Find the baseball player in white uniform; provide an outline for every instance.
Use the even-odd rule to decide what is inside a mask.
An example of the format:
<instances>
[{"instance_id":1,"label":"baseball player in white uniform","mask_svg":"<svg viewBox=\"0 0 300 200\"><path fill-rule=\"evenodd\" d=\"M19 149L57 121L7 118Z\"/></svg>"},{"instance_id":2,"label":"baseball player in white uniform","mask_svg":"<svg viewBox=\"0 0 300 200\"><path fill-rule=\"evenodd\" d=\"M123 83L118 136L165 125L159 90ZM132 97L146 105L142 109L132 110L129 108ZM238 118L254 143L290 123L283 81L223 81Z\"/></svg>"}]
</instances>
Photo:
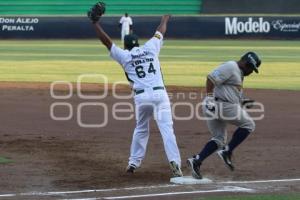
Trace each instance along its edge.
<instances>
[{"instance_id":1,"label":"baseball player in white uniform","mask_svg":"<svg viewBox=\"0 0 300 200\"><path fill-rule=\"evenodd\" d=\"M234 167L231 159L233 150L247 138L250 133L254 131L255 127L255 123L245 110L244 103L249 108L247 105L249 99L244 101L243 98L242 89L244 77L249 75L254 71L258 74L258 68L261 63L261 61L255 52L249 52L244 55L241 58L238 62L233 61L225 62L208 75L206 85L206 89L207 95L203 102L202 110L207 120L208 129L212 135L211 139L205 146L200 153L187 160L187 164L191 168L192 174L194 178L201 179L200 167L205 159L219 149L218 154L230 170L233 171ZM238 127L234 133L230 142L226 145L227 132L226 127L227 124L232 124Z\"/></svg>"},{"instance_id":2,"label":"baseball player in white uniform","mask_svg":"<svg viewBox=\"0 0 300 200\"><path fill-rule=\"evenodd\" d=\"M136 127L134 131L130 152L129 162L126 170L128 173L132 173L141 166L142 161L145 157L146 149L149 137L149 125L150 119L153 115L161 134L166 154L174 177L182 176L181 167L181 158L174 133L173 126L172 115L169 98L164 85L158 56L163 43L163 38L167 28L167 23L170 17L168 14L162 17L161 22L152 38L146 42L143 46L139 46L138 40L135 35L128 35L124 37L124 49L120 48L113 43L108 35L103 30L100 24L93 20L92 21L98 37L110 52L110 56L122 66L135 94L134 99L136 110Z\"/></svg>"},{"instance_id":3,"label":"baseball player in white uniform","mask_svg":"<svg viewBox=\"0 0 300 200\"><path fill-rule=\"evenodd\" d=\"M120 21L119 22L119 26L121 29L121 40L123 43L125 35L129 35L132 30L132 26L133 24L132 18L128 16L128 13L125 13L125 15L121 17Z\"/></svg>"}]
</instances>

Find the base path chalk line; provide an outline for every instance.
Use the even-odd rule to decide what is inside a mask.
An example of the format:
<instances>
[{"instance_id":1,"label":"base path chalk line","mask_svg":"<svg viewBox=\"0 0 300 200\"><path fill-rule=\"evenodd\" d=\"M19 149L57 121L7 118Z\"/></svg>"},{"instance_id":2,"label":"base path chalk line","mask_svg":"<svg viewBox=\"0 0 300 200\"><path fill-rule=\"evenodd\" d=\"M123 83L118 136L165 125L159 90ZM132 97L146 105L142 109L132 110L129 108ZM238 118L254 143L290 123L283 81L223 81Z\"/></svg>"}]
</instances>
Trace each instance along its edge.
<instances>
[{"instance_id":1,"label":"base path chalk line","mask_svg":"<svg viewBox=\"0 0 300 200\"><path fill-rule=\"evenodd\" d=\"M7 194L0 194L0 198L2 197L6 197L25 196L46 196L57 195L76 194L84 193L101 192L108 192L124 190L135 190L152 189L161 188L178 187L179 185L170 184L167 184L163 185L158 185L146 186L130 187L120 188L102 189L87 190L69 191L43 192L29 192L25 193Z\"/></svg>"},{"instance_id":2,"label":"base path chalk line","mask_svg":"<svg viewBox=\"0 0 300 200\"><path fill-rule=\"evenodd\" d=\"M220 189L208 190L189 191L178 192L164 193L157 193L138 195L121 196L107 197L88 198L66 199L60 199L63 200L102 200L100 199L106 200L123 199L142 198L149 197L168 196L178 195L189 194L193 194L210 193L229 192L253 192L256 190L241 187L231 186L226 186Z\"/></svg>"},{"instance_id":3,"label":"base path chalk line","mask_svg":"<svg viewBox=\"0 0 300 200\"><path fill-rule=\"evenodd\" d=\"M300 181L300 179L280 179L278 180L261 180L245 181L234 181L218 182L221 184L244 184L259 183L268 183L283 182L295 182Z\"/></svg>"},{"instance_id":4,"label":"base path chalk line","mask_svg":"<svg viewBox=\"0 0 300 200\"><path fill-rule=\"evenodd\" d=\"M89 190L69 191L47 192L31 192L25 193L5 194L0 194L0 198L5 197L26 196L45 196L58 195L77 194L83 193L102 192L120 191L123 190L138 190L149 189L154 188L152 189L163 188L174 187L183 186L181 185L170 184L167 184L163 185L157 185L149 186L133 187L121 188L101 189ZM237 181L217 182L213 182L210 184L239 184L246 183L244 184L257 183L262 183L281 182L293 182L300 181L300 177L296 179L287 179L271 180L241 181Z\"/></svg>"}]
</instances>

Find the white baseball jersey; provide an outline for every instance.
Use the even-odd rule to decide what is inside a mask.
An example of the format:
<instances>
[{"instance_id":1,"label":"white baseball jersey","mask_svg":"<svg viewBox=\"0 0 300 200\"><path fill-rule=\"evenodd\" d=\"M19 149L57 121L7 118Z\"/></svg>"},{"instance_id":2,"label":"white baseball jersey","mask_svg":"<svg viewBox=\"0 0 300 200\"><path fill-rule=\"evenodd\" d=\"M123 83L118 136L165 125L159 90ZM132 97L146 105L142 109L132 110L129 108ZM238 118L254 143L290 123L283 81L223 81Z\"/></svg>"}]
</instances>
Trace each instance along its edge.
<instances>
[{"instance_id":1,"label":"white baseball jersey","mask_svg":"<svg viewBox=\"0 0 300 200\"><path fill-rule=\"evenodd\" d=\"M161 71L160 64L158 56L163 43L163 35L157 31L154 36L141 47L134 47L131 51L122 49L113 44L111 48L110 54L112 58L118 62L123 68L129 81L130 81L134 90L143 89L156 86L164 86L164 84Z\"/></svg>"},{"instance_id":2,"label":"white baseball jersey","mask_svg":"<svg viewBox=\"0 0 300 200\"><path fill-rule=\"evenodd\" d=\"M122 24L122 30L128 30L129 32L130 26L131 25L133 24L131 17L127 16L129 17L122 16L119 23Z\"/></svg>"},{"instance_id":3,"label":"white baseball jersey","mask_svg":"<svg viewBox=\"0 0 300 200\"><path fill-rule=\"evenodd\" d=\"M164 86L158 57L163 41L163 35L157 31L154 36L141 47L134 47L131 51L122 49L113 44L111 48L111 57L120 64L121 64L127 76L128 80L132 83L133 89L142 91L143 92L134 96L136 119L136 127L134 131L130 152L130 155L128 164L138 167L140 166L145 156L150 132L149 127L151 117L153 116L156 121L163 139L165 151L169 162L174 161L180 168L181 164L181 159L173 128L172 113L169 98ZM160 89L155 89L155 87L160 87Z\"/></svg>"}]
</instances>

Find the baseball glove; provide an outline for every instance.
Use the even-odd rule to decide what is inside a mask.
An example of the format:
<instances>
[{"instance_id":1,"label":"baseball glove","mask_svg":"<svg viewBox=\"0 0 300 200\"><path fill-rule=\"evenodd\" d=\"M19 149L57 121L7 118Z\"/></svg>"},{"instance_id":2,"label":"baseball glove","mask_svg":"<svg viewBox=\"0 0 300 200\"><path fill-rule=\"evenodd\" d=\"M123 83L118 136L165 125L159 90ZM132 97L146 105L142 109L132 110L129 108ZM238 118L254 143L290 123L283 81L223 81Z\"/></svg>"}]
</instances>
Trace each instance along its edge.
<instances>
[{"instance_id":1,"label":"baseball glove","mask_svg":"<svg viewBox=\"0 0 300 200\"><path fill-rule=\"evenodd\" d=\"M99 21L100 17L104 14L106 9L105 7L105 3L101 2L99 2L95 4L87 13L88 18L93 22L91 23L95 23Z\"/></svg>"},{"instance_id":2,"label":"baseball glove","mask_svg":"<svg viewBox=\"0 0 300 200\"><path fill-rule=\"evenodd\" d=\"M250 109L254 106L255 100L249 99L250 98L245 98L243 99L242 100L242 104L241 102L242 106L243 107L244 107L248 109Z\"/></svg>"}]
</instances>

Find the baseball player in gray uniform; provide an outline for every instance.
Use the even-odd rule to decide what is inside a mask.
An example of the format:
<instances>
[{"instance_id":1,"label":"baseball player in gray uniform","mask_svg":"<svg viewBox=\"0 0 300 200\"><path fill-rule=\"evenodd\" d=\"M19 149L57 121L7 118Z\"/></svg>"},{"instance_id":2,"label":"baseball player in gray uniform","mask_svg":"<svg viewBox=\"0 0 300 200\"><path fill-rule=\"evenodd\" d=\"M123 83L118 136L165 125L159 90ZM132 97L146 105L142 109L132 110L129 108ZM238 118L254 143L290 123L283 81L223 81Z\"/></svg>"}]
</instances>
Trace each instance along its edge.
<instances>
[{"instance_id":1,"label":"baseball player in gray uniform","mask_svg":"<svg viewBox=\"0 0 300 200\"><path fill-rule=\"evenodd\" d=\"M203 113L207 120L207 125L212 137L210 141L205 146L200 153L187 160L187 164L191 168L192 174L194 178L201 179L200 167L205 159L219 149L218 154L230 170L234 171L234 166L231 159L234 149L245 140L250 133L254 131L255 127L255 124L253 120L248 114L244 108L242 89L244 77L249 75L254 71L258 74L258 69L261 63L261 61L255 52L249 52L244 55L241 58L238 62L230 61L224 63L214 70L207 76L206 89L207 95L203 102L202 107ZM226 124L232 124L238 127L234 133L230 142L226 146L226 139L227 135L226 128Z\"/></svg>"},{"instance_id":2,"label":"baseball player in gray uniform","mask_svg":"<svg viewBox=\"0 0 300 200\"><path fill-rule=\"evenodd\" d=\"M137 35L126 35L124 39L124 49L122 49L112 42L110 38L104 31L98 21L100 17L96 14L103 10L103 4L97 3L91 10L88 15L92 22L98 37L110 52L110 56L121 65L130 83L135 94L134 99L136 111L136 127L133 135L128 166L125 170L129 173L133 173L137 168L141 166L142 161L145 157L146 149L149 137L149 124L151 118L153 115L162 136L166 154L174 177L178 177L182 176L181 167L181 159L173 128L173 124L172 115L169 98L164 85L158 56L163 43L163 38L167 28L167 24L170 17L169 15L164 15L161 20L160 24L157 28L153 37L142 46L139 46Z\"/></svg>"}]
</instances>

